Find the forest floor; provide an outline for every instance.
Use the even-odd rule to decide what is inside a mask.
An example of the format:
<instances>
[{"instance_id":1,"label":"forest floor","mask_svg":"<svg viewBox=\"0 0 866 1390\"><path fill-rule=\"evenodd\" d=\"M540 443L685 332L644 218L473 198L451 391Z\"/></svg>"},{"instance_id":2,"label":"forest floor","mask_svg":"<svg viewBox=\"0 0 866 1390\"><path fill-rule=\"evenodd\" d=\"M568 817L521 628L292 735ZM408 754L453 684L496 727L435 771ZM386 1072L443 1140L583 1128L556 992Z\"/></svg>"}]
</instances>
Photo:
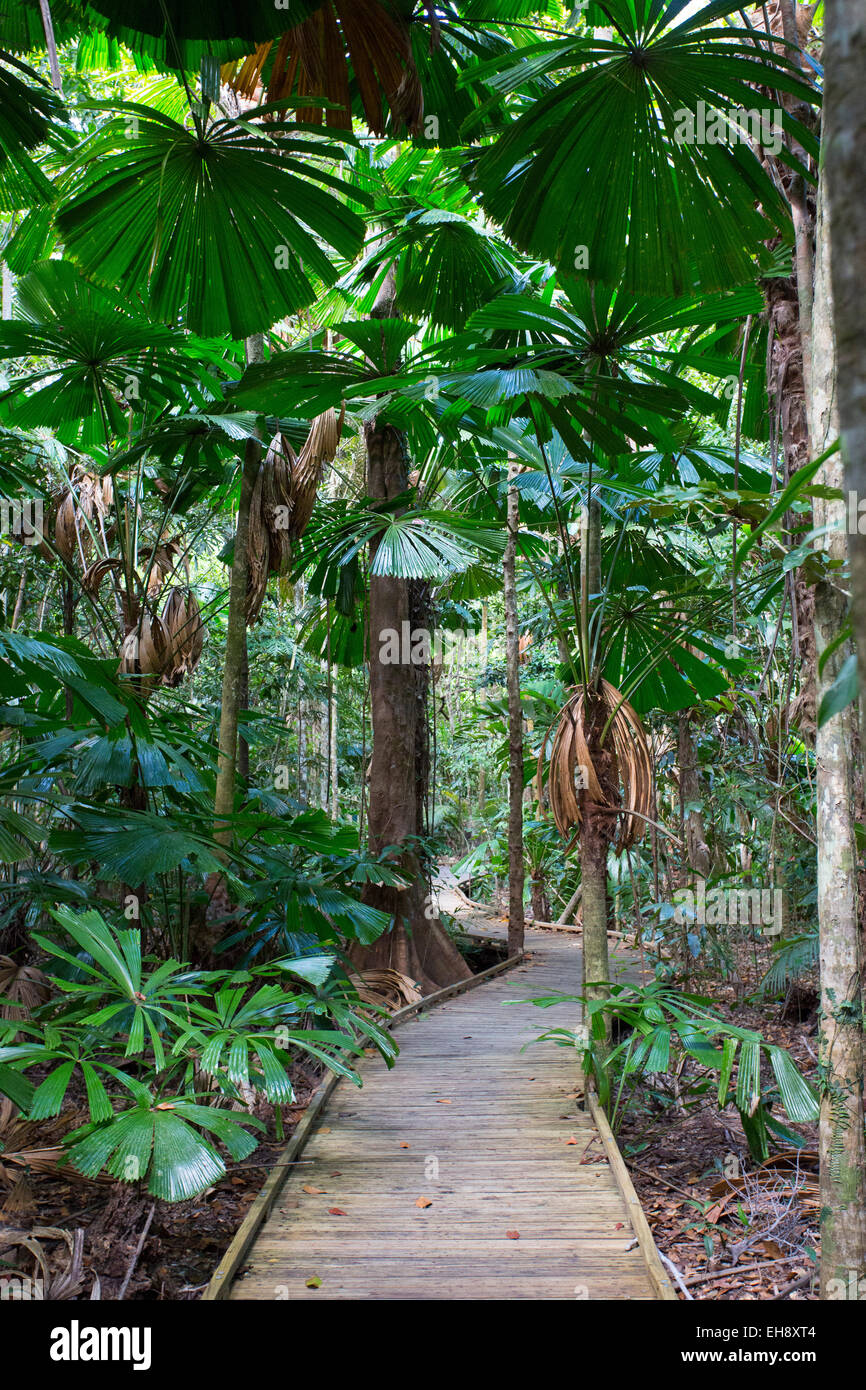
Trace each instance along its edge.
<instances>
[{"instance_id":1,"label":"forest floor","mask_svg":"<svg viewBox=\"0 0 866 1390\"><path fill-rule=\"evenodd\" d=\"M803 1149L773 1145L770 1159L762 1166L751 1159L738 1115L732 1105L720 1114L712 1096L693 1098L684 1090L679 1098L668 1096L630 1112L616 1134L659 1248L674 1263L694 1300L815 1300L819 1258L817 1126L787 1124L805 1140ZM683 987L712 999L718 1011L736 1025L761 1031L766 1040L787 1048L804 1075L811 1077L817 1065L816 982L802 981L781 1012L778 1003L763 1005L749 1001L765 965L743 950L737 961L739 989L712 976L698 976Z\"/></svg>"}]
</instances>

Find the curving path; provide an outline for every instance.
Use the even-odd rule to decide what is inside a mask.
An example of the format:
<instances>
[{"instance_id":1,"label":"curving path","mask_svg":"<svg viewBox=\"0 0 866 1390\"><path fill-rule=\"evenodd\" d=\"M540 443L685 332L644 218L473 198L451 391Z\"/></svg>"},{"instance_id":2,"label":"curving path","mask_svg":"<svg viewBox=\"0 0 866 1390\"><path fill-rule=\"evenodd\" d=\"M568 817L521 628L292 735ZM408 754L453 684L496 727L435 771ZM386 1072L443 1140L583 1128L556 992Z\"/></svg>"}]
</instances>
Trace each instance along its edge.
<instances>
[{"instance_id":1,"label":"curving path","mask_svg":"<svg viewBox=\"0 0 866 1390\"><path fill-rule=\"evenodd\" d=\"M399 1029L400 1057L390 1073L377 1054L362 1061L363 1090L342 1081L314 1123L313 1132L231 1282L231 1260L225 1261L207 1296L247 1300L460 1300L653 1299L673 1297L615 1145L577 1104L574 1052L543 1043L524 1049L544 1026L568 1022L564 1008L547 1011L505 1001L580 988L580 944L575 935L529 930L525 962L406 1021Z\"/></svg>"}]
</instances>

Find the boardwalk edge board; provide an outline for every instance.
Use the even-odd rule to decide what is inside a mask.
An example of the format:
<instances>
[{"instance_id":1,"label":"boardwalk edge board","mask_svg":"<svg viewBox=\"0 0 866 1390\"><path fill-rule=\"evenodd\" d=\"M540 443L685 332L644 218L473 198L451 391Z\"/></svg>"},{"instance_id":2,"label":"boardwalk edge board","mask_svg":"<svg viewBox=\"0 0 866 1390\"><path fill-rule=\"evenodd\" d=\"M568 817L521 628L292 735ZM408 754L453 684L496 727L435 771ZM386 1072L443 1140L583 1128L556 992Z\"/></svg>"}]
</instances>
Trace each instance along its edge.
<instances>
[{"instance_id":1,"label":"boardwalk edge board","mask_svg":"<svg viewBox=\"0 0 866 1390\"><path fill-rule=\"evenodd\" d=\"M262 1188L228 1247L202 1296L202 1301L227 1300L233 1279L248 1253L262 1225L269 1215L287 1179L288 1174L299 1158L312 1132L313 1127L342 1078L334 1072L325 1077L313 1096L286 1149L272 1168ZM428 995L423 999L394 1013L388 1023L388 1028L393 1028L454 997L485 983L494 977L521 964L527 957L528 952L522 952L504 960L476 975Z\"/></svg>"},{"instance_id":2,"label":"boardwalk edge board","mask_svg":"<svg viewBox=\"0 0 866 1390\"><path fill-rule=\"evenodd\" d=\"M652 1232L632 1182L629 1172L609 1124L607 1117L592 1090L587 1086L586 1097L587 1106L598 1131L617 1185L628 1210L629 1217L646 1264L651 1281L657 1292L659 1299L669 1301L679 1301L678 1296L662 1264Z\"/></svg>"}]
</instances>

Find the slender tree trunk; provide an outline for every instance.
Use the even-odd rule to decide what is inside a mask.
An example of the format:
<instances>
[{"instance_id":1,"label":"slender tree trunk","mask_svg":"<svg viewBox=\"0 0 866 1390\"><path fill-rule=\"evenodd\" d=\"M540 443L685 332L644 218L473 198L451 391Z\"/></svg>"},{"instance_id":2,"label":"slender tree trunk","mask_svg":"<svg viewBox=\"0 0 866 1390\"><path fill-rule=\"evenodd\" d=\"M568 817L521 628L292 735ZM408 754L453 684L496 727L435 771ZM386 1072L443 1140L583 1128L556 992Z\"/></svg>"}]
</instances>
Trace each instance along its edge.
<instances>
[{"instance_id":1,"label":"slender tree trunk","mask_svg":"<svg viewBox=\"0 0 866 1390\"><path fill-rule=\"evenodd\" d=\"M472 974L438 917L413 843L422 828L426 790L426 695L430 669L405 660L389 661L390 634L396 633L401 643L405 623L411 633L414 619L425 611L421 594L404 578L371 575L369 591L368 629L372 742L369 783L368 844L371 855L377 855L387 846L404 846L398 865L409 881L403 891L384 885L372 885L364 891L364 900L391 916L392 928L369 947L352 947L351 958L361 968L394 968L416 980L427 993ZM409 467L404 436L393 426L374 421L366 426L367 494L374 500L390 500L407 491ZM371 315L375 318L391 317L395 314L393 277L389 276Z\"/></svg>"},{"instance_id":2,"label":"slender tree trunk","mask_svg":"<svg viewBox=\"0 0 866 1390\"><path fill-rule=\"evenodd\" d=\"M506 627L506 672L509 738L509 804L508 837L509 873L508 947L509 956L524 950L524 891L525 879L523 841L523 799L524 777L523 724L519 671L519 642L515 571L517 535L519 524L519 504L517 489L510 486L508 490L507 511L508 533L503 565L505 621ZM518 471L513 461L509 466L509 480Z\"/></svg>"},{"instance_id":3,"label":"slender tree trunk","mask_svg":"<svg viewBox=\"0 0 866 1390\"><path fill-rule=\"evenodd\" d=\"M556 920L558 925L563 925L570 924L571 917L581 901L582 895L582 884L579 884L564 908L561 914Z\"/></svg>"},{"instance_id":4,"label":"slender tree trunk","mask_svg":"<svg viewBox=\"0 0 866 1390\"><path fill-rule=\"evenodd\" d=\"M857 707L855 702L818 728L816 737L817 865L821 995L820 1057L823 1084L819 1130L822 1252L821 1291L824 1298L839 1298L839 1280L847 1294L851 1273L858 1280L866 1275L866 1153L864 1149L863 1079L864 1047L861 995L862 952L855 829L855 750ZM832 253L822 171L818 210L810 413L810 432L815 455L822 453L839 434L837 385L832 323L834 310L829 263L836 250L834 225ZM844 625L848 605L844 587L831 577L815 586L815 635L818 660L817 693L818 701L833 682L852 649L847 642L830 654L821 672L820 659ZM847 501L815 497L815 526L835 527L818 540L838 566L845 562ZM824 463L815 481L827 488L843 489L845 468L838 453Z\"/></svg>"},{"instance_id":5,"label":"slender tree trunk","mask_svg":"<svg viewBox=\"0 0 866 1390\"><path fill-rule=\"evenodd\" d=\"M239 685L238 714L248 712L250 699L249 676L248 641L246 625L244 626ZM250 772L249 755L249 745L245 738L238 735L237 773L245 787L248 785Z\"/></svg>"},{"instance_id":6,"label":"slender tree trunk","mask_svg":"<svg viewBox=\"0 0 866 1390\"><path fill-rule=\"evenodd\" d=\"M58 92L62 92L62 79L59 64L58 55L50 8L48 0L39 0L39 4L45 37L53 86Z\"/></svg>"},{"instance_id":7,"label":"slender tree trunk","mask_svg":"<svg viewBox=\"0 0 866 1390\"><path fill-rule=\"evenodd\" d=\"M235 784L237 766L238 718L242 689L244 658L246 647L246 604L249 567L248 544L250 505L261 462L261 445L259 439L249 438L245 448L229 596L229 608L223 670L219 740L219 760L214 803L215 838L226 845L231 841L231 830L227 822L234 808ZM263 361L263 337L259 334L247 340L247 362L251 363Z\"/></svg>"},{"instance_id":8,"label":"slender tree trunk","mask_svg":"<svg viewBox=\"0 0 866 1390\"><path fill-rule=\"evenodd\" d=\"M683 710L678 714L678 752L680 801L689 868L704 880L710 875L711 857L704 827L702 812L696 806L702 802L701 788L691 730L691 717L689 711Z\"/></svg>"},{"instance_id":9,"label":"slender tree trunk","mask_svg":"<svg viewBox=\"0 0 866 1390\"><path fill-rule=\"evenodd\" d=\"M13 612L10 625L10 630L14 631L17 627L22 617L25 610L25 600L26 594L28 562L25 560L21 574Z\"/></svg>"},{"instance_id":10,"label":"slender tree trunk","mask_svg":"<svg viewBox=\"0 0 866 1390\"><path fill-rule=\"evenodd\" d=\"M583 817L580 840L583 940L583 984L590 998L607 997L610 972L607 932L610 922L607 864L610 841L610 819L591 802L587 790L578 792L582 803ZM581 622L586 662L591 667L590 621L601 590L601 515L598 500L591 497L582 520L580 568L581 588ZM619 786L610 737L603 747L600 741L606 718L604 708L593 700L594 670L588 669L590 686L587 692L587 744L601 786L608 794Z\"/></svg>"}]
</instances>

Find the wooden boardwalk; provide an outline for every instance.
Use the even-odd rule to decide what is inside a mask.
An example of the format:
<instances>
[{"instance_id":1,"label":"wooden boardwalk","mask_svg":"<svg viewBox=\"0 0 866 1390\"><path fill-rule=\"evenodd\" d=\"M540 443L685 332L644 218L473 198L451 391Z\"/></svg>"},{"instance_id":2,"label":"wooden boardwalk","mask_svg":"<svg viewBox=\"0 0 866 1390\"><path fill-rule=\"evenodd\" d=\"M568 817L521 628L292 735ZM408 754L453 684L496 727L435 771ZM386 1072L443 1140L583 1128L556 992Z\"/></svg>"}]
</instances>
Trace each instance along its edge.
<instances>
[{"instance_id":1,"label":"wooden boardwalk","mask_svg":"<svg viewBox=\"0 0 866 1390\"><path fill-rule=\"evenodd\" d=\"M546 1026L571 1023L564 1007L548 1011L503 1001L580 988L580 945L573 935L528 932L526 962L405 1022L397 1031L401 1055L390 1073L378 1056L363 1059L363 1090L341 1081L282 1188L229 1289L206 1295L241 1300L456 1300L655 1299L672 1295L626 1175L623 1193L618 1151L577 1104L575 1053L546 1043L520 1050Z\"/></svg>"}]
</instances>

